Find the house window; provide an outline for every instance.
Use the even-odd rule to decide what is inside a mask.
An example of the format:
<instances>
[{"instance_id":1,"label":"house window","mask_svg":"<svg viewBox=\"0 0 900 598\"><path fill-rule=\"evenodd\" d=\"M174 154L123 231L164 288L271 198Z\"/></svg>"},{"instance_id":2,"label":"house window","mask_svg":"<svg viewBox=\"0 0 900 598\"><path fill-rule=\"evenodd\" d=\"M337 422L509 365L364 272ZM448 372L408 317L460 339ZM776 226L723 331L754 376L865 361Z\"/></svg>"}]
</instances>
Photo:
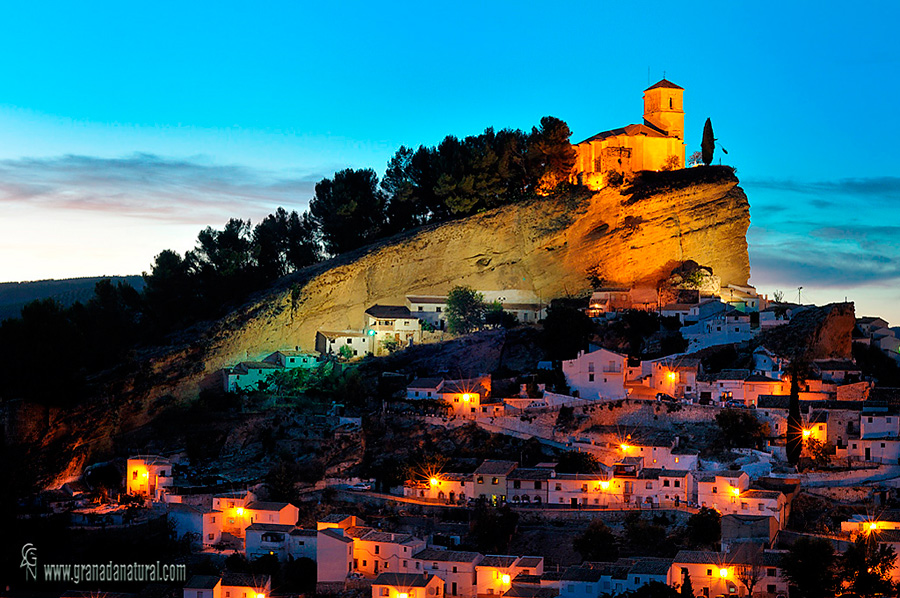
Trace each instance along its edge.
<instances>
[{"instance_id":1,"label":"house window","mask_svg":"<svg viewBox=\"0 0 900 598\"><path fill-rule=\"evenodd\" d=\"M717 493L717 488L718 487L714 486L712 488L712 493Z\"/></svg>"},{"instance_id":2,"label":"house window","mask_svg":"<svg viewBox=\"0 0 900 598\"><path fill-rule=\"evenodd\" d=\"M495 477L493 477L492 480L492 485L498 485L499 483L499 478Z\"/></svg>"},{"instance_id":3,"label":"house window","mask_svg":"<svg viewBox=\"0 0 900 598\"><path fill-rule=\"evenodd\" d=\"M668 480L663 480L663 487L670 487L670 481Z\"/></svg>"},{"instance_id":4,"label":"house window","mask_svg":"<svg viewBox=\"0 0 900 598\"><path fill-rule=\"evenodd\" d=\"M418 306L417 311L424 311L424 310L423 306Z\"/></svg>"},{"instance_id":5,"label":"house window","mask_svg":"<svg viewBox=\"0 0 900 598\"><path fill-rule=\"evenodd\" d=\"M383 596L389 596L389 590L387 587L383 587L382 589L381 587L380 595Z\"/></svg>"},{"instance_id":6,"label":"house window","mask_svg":"<svg viewBox=\"0 0 900 598\"><path fill-rule=\"evenodd\" d=\"M777 576L777 573L776 568L767 568L766 576L773 577Z\"/></svg>"},{"instance_id":7,"label":"house window","mask_svg":"<svg viewBox=\"0 0 900 598\"><path fill-rule=\"evenodd\" d=\"M680 480L674 480L674 486L675 488L679 488L680 486Z\"/></svg>"},{"instance_id":8,"label":"house window","mask_svg":"<svg viewBox=\"0 0 900 598\"><path fill-rule=\"evenodd\" d=\"M867 419L867 423L873 423L873 419L872 417L868 417Z\"/></svg>"},{"instance_id":9,"label":"house window","mask_svg":"<svg viewBox=\"0 0 900 598\"><path fill-rule=\"evenodd\" d=\"M767 587L767 592L770 594L775 594L776 592L776 586L773 584L768 584Z\"/></svg>"},{"instance_id":10,"label":"house window","mask_svg":"<svg viewBox=\"0 0 900 598\"><path fill-rule=\"evenodd\" d=\"M484 482L483 478L482 476L478 476L476 480L476 483L479 484L483 484Z\"/></svg>"},{"instance_id":11,"label":"house window","mask_svg":"<svg viewBox=\"0 0 900 598\"><path fill-rule=\"evenodd\" d=\"M521 483L519 480L515 480L514 482L513 480L513 488L516 489L520 489L521 487Z\"/></svg>"},{"instance_id":12,"label":"house window","mask_svg":"<svg viewBox=\"0 0 900 598\"><path fill-rule=\"evenodd\" d=\"M674 461L676 464L679 463L679 458L675 456ZM687 387L687 390L690 390L690 387Z\"/></svg>"},{"instance_id":13,"label":"house window","mask_svg":"<svg viewBox=\"0 0 900 598\"><path fill-rule=\"evenodd\" d=\"M421 568L421 562L417 561L415 567L417 570Z\"/></svg>"},{"instance_id":14,"label":"house window","mask_svg":"<svg viewBox=\"0 0 900 598\"><path fill-rule=\"evenodd\" d=\"M376 544L374 548L374 552L375 554L379 554L380 552L380 546Z\"/></svg>"},{"instance_id":15,"label":"house window","mask_svg":"<svg viewBox=\"0 0 900 598\"><path fill-rule=\"evenodd\" d=\"M591 373L588 376L588 381L590 382L594 382L595 380L595 374Z\"/></svg>"},{"instance_id":16,"label":"house window","mask_svg":"<svg viewBox=\"0 0 900 598\"><path fill-rule=\"evenodd\" d=\"M458 571L457 565L452 567L452 572L455 573L459 572Z\"/></svg>"},{"instance_id":17,"label":"house window","mask_svg":"<svg viewBox=\"0 0 900 598\"><path fill-rule=\"evenodd\" d=\"M214 534L210 533L208 535L208 539L211 540L215 539L214 538Z\"/></svg>"},{"instance_id":18,"label":"house window","mask_svg":"<svg viewBox=\"0 0 900 598\"><path fill-rule=\"evenodd\" d=\"M438 313L442 312L442 307L438 306L440 307L436 307L436 312L438 312Z\"/></svg>"},{"instance_id":19,"label":"house window","mask_svg":"<svg viewBox=\"0 0 900 598\"><path fill-rule=\"evenodd\" d=\"M539 490L542 489L542 482L540 481L535 481L534 484L534 488L535 490Z\"/></svg>"},{"instance_id":20,"label":"house window","mask_svg":"<svg viewBox=\"0 0 900 598\"><path fill-rule=\"evenodd\" d=\"M139 471L135 470L133 472L133 480L137 480L138 478L138 472Z\"/></svg>"},{"instance_id":21,"label":"house window","mask_svg":"<svg viewBox=\"0 0 900 598\"><path fill-rule=\"evenodd\" d=\"M591 373L595 371L594 364L595 363L588 363L588 372Z\"/></svg>"},{"instance_id":22,"label":"house window","mask_svg":"<svg viewBox=\"0 0 900 598\"><path fill-rule=\"evenodd\" d=\"M645 485L645 488L649 490L652 489L652 482L648 481Z\"/></svg>"},{"instance_id":23,"label":"house window","mask_svg":"<svg viewBox=\"0 0 900 598\"><path fill-rule=\"evenodd\" d=\"M748 510L748 503L742 501L741 505L741 509L744 510Z\"/></svg>"},{"instance_id":24,"label":"house window","mask_svg":"<svg viewBox=\"0 0 900 598\"><path fill-rule=\"evenodd\" d=\"M352 339L350 338L348 338L346 342L348 343L346 344L352 344Z\"/></svg>"},{"instance_id":25,"label":"house window","mask_svg":"<svg viewBox=\"0 0 900 598\"><path fill-rule=\"evenodd\" d=\"M712 569L707 569L706 574L707 576L711 576L712 574Z\"/></svg>"},{"instance_id":26,"label":"house window","mask_svg":"<svg viewBox=\"0 0 900 598\"><path fill-rule=\"evenodd\" d=\"M556 483L555 486L555 490L557 491L561 491L561 485L560 483Z\"/></svg>"}]
</instances>

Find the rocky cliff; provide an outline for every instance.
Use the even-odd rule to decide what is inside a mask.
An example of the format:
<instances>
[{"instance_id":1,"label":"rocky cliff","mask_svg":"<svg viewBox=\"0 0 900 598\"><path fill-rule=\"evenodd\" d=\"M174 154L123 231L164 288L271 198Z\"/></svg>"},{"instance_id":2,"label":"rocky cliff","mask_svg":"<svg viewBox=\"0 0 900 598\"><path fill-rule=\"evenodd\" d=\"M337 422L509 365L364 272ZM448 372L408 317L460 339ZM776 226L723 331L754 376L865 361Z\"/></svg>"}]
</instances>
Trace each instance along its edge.
<instances>
[{"instance_id":1,"label":"rocky cliff","mask_svg":"<svg viewBox=\"0 0 900 598\"><path fill-rule=\"evenodd\" d=\"M731 171L721 170L716 180L667 190L641 190L640 195L609 188L580 199L544 199L514 204L462 220L431 227L375 247L286 285L219 323L208 333L203 370L208 374L242 359L255 358L286 347L314 348L316 330L361 329L364 309L376 303L403 305L406 294L446 294L454 285L465 284L483 290L521 289L531 291L545 300L589 291L587 272L593 269L610 284L657 284L685 259L711 267L724 284L746 284L749 278L749 260L745 234L749 226L749 204Z\"/></svg>"},{"instance_id":2,"label":"rocky cliff","mask_svg":"<svg viewBox=\"0 0 900 598\"><path fill-rule=\"evenodd\" d=\"M312 350L317 330L339 330L363 327L364 309L374 304L403 304L406 294L445 294L455 285L466 284L481 290L530 290L543 299L589 292L588 271L596 272L610 284L655 284L668 277L674 267L689 259L711 268L724 284L746 284L749 278L749 260L745 235L750 223L748 200L729 169L712 168L681 171L629 191L606 189L592 195L522 202L461 220L422 228L294 274L221 320L184 333L180 346L149 353L138 359L132 371L103 384L103 396L76 409L42 411L36 406L22 406L27 415L8 405L1 409L8 439L28 447L24 462L44 484L64 481L66 472L76 472L81 464L125 450L116 439L150 422L175 399L191 399L202 386L221 387L220 369L245 359L257 359L273 351L296 346ZM32 425L11 424L28 420Z\"/></svg>"}]
</instances>

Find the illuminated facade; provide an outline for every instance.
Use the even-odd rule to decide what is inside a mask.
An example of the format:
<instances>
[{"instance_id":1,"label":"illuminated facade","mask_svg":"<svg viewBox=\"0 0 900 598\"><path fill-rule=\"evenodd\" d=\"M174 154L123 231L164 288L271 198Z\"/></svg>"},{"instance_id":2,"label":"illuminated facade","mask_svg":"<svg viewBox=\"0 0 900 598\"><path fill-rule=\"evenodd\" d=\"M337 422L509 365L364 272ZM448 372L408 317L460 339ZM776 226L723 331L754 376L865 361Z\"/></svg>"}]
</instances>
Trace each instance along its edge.
<instances>
[{"instance_id":1,"label":"illuminated facade","mask_svg":"<svg viewBox=\"0 0 900 598\"><path fill-rule=\"evenodd\" d=\"M576 181L596 190L602 188L606 183L607 173L614 172L628 175L643 170L660 170L667 166L668 161L677 161L676 168L683 168L685 164L683 88L664 79L644 91L644 107L643 124L635 124L599 133L575 145L576 155Z\"/></svg>"},{"instance_id":2,"label":"illuminated facade","mask_svg":"<svg viewBox=\"0 0 900 598\"><path fill-rule=\"evenodd\" d=\"M128 494L148 497L154 501L161 501L173 483L172 468L171 462L163 457L152 455L139 455L127 459L126 488Z\"/></svg>"}]
</instances>

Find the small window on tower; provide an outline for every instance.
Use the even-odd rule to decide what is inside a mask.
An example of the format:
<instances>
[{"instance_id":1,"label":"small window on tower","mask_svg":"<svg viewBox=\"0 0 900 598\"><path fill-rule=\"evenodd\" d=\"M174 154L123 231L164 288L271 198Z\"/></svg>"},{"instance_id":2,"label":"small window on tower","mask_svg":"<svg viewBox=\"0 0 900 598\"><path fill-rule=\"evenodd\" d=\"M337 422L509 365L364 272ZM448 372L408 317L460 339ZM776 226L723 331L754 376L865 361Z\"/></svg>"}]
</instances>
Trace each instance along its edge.
<instances>
[{"instance_id":1,"label":"small window on tower","mask_svg":"<svg viewBox=\"0 0 900 598\"><path fill-rule=\"evenodd\" d=\"M673 99L671 98L669 98L669 108L672 109L673 107Z\"/></svg>"}]
</instances>

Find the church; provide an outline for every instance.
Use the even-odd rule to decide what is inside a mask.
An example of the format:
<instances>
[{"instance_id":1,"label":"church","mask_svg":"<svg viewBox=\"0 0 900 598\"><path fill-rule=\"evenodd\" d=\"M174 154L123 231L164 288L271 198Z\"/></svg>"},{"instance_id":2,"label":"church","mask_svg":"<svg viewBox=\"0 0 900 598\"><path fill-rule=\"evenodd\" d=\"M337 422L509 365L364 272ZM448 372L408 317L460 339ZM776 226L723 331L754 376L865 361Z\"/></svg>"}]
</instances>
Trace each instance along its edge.
<instances>
[{"instance_id":1,"label":"church","mask_svg":"<svg viewBox=\"0 0 900 598\"><path fill-rule=\"evenodd\" d=\"M576 155L575 175L577 182L595 190L604 187L609 172L616 172L627 175L643 170L655 170L683 168L685 164L683 88L667 80L663 79L644 91L644 105L643 124L633 124L599 133L575 145Z\"/></svg>"}]
</instances>

